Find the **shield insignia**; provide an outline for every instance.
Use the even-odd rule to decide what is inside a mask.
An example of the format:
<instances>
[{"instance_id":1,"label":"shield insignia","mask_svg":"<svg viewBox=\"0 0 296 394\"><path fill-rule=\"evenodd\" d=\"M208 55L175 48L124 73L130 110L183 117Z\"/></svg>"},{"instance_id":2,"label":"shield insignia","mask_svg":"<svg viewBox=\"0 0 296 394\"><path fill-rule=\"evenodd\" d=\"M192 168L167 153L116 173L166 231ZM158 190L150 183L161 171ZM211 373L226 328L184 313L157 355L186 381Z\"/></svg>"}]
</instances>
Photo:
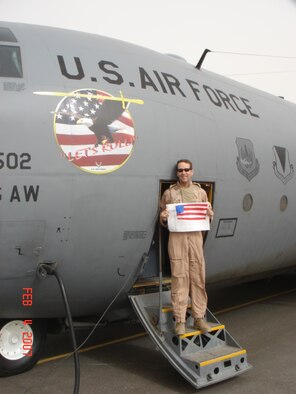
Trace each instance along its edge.
<instances>
[{"instance_id":1,"label":"shield insignia","mask_svg":"<svg viewBox=\"0 0 296 394\"><path fill-rule=\"evenodd\" d=\"M275 161L273 161L273 168L276 176L285 184L291 180L293 178L294 174L294 170L293 166L290 162L289 157L289 153L287 149L283 147L275 146L274 145L272 149L275 157Z\"/></svg>"},{"instance_id":2,"label":"shield insignia","mask_svg":"<svg viewBox=\"0 0 296 394\"><path fill-rule=\"evenodd\" d=\"M236 143L238 150L238 155L236 164L239 172L250 181L258 174L260 166L257 158L256 160L253 144L250 140L242 138L236 138Z\"/></svg>"}]
</instances>

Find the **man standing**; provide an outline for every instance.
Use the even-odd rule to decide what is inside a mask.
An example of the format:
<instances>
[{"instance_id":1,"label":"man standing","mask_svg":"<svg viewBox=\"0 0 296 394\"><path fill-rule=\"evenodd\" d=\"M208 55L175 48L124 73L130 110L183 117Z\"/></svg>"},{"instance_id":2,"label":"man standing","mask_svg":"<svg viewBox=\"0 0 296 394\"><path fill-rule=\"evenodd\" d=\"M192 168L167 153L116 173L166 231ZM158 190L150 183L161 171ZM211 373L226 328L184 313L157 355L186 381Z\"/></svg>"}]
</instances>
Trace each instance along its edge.
<instances>
[{"instance_id":1,"label":"man standing","mask_svg":"<svg viewBox=\"0 0 296 394\"><path fill-rule=\"evenodd\" d=\"M201 231L193 231L189 232L170 232L168 246L168 251L170 259L172 281L171 290L171 297L176 324L175 331L176 335L181 335L185 333L186 312L189 294L191 298L192 315L194 319L194 328L205 332L209 331L210 327L204 319L207 306L207 296L205 288L205 264L203 250L203 236ZM177 184L173 185L163 193L160 205L161 210L160 217L160 223L167 228L168 211L165 204L204 202L208 201L206 192L202 189L200 185L192 182L193 170L191 161L185 159L177 161L177 174L178 180ZM208 209L207 213L212 221L214 214L209 203Z\"/></svg>"}]
</instances>

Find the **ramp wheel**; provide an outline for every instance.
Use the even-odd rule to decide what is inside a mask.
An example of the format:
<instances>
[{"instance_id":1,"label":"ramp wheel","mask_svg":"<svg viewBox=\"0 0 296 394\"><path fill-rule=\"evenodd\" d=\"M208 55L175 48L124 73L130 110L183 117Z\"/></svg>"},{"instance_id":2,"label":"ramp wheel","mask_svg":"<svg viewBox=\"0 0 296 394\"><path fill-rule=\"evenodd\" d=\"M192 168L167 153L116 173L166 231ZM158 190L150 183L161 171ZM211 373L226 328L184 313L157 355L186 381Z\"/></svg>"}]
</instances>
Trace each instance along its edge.
<instances>
[{"instance_id":1,"label":"ramp wheel","mask_svg":"<svg viewBox=\"0 0 296 394\"><path fill-rule=\"evenodd\" d=\"M30 369L35 365L39 358L46 340L46 326L44 321L40 319L33 319L24 321L20 320L0 320L0 377L10 376L24 372Z\"/></svg>"}]
</instances>

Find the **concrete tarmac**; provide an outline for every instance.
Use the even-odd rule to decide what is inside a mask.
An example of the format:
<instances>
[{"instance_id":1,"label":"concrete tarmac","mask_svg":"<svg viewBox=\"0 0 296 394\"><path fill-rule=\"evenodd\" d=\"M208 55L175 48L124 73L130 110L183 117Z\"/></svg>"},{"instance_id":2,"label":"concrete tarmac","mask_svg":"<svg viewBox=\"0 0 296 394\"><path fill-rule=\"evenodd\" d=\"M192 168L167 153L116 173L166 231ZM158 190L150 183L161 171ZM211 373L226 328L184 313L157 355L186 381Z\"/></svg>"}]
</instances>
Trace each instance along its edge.
<instances>
[{"instance_id":1,"label":"concrete tarmac","mask_svg":"<svg viewBox=\"0 0 296 394\"><path fill-rule=\"evenodd\" d=\"M231 393L236 394L262 393L271 394L286 394L296 393L296 273L273 278L272 280L263 280L232 287L208 289L209 307L241 346L247 350L249 363L253 366L251 370L235 378L205 388L198 391L207 394ZM86 346L92 348L80 354L81 373L79 394L106 394L123 393L160 394L177 393L192 394L197 392L184 378L179 375L161 353L157 350L138 322L115 323L110 326L98 329ZM0 379L0 393L7 394L72 394L74 387L74 364L73 357L64 357L65 352L71 351L70 341L67 333L56 335L49 335L42 362L26 373L11 377ZM79 330L76 335L78 345L86 336L88 332ZM49 357L62 355L60 359L53 358L50 362Z\"/></svg>"}]
</instances>

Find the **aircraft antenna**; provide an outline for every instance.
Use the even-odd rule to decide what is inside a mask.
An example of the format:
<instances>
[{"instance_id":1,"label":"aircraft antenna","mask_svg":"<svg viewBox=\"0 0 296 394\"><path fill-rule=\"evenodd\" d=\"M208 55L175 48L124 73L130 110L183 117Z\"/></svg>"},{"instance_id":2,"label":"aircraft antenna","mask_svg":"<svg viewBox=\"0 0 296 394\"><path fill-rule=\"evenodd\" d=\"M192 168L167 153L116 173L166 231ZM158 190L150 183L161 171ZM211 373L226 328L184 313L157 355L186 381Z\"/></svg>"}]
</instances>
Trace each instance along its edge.
<instances>
[{"instance_id":1,"label":"aircraft antenna","mask_svg":"<svg viewBox=\"0 0 296 394\"><path fill-rule=\"evenodd\" d=\"M199 71L205 58L208 52L212 52L211 50L207 49L205 49L202 55L195 68L197 68Z\"/></svg>"}]
</instances>

